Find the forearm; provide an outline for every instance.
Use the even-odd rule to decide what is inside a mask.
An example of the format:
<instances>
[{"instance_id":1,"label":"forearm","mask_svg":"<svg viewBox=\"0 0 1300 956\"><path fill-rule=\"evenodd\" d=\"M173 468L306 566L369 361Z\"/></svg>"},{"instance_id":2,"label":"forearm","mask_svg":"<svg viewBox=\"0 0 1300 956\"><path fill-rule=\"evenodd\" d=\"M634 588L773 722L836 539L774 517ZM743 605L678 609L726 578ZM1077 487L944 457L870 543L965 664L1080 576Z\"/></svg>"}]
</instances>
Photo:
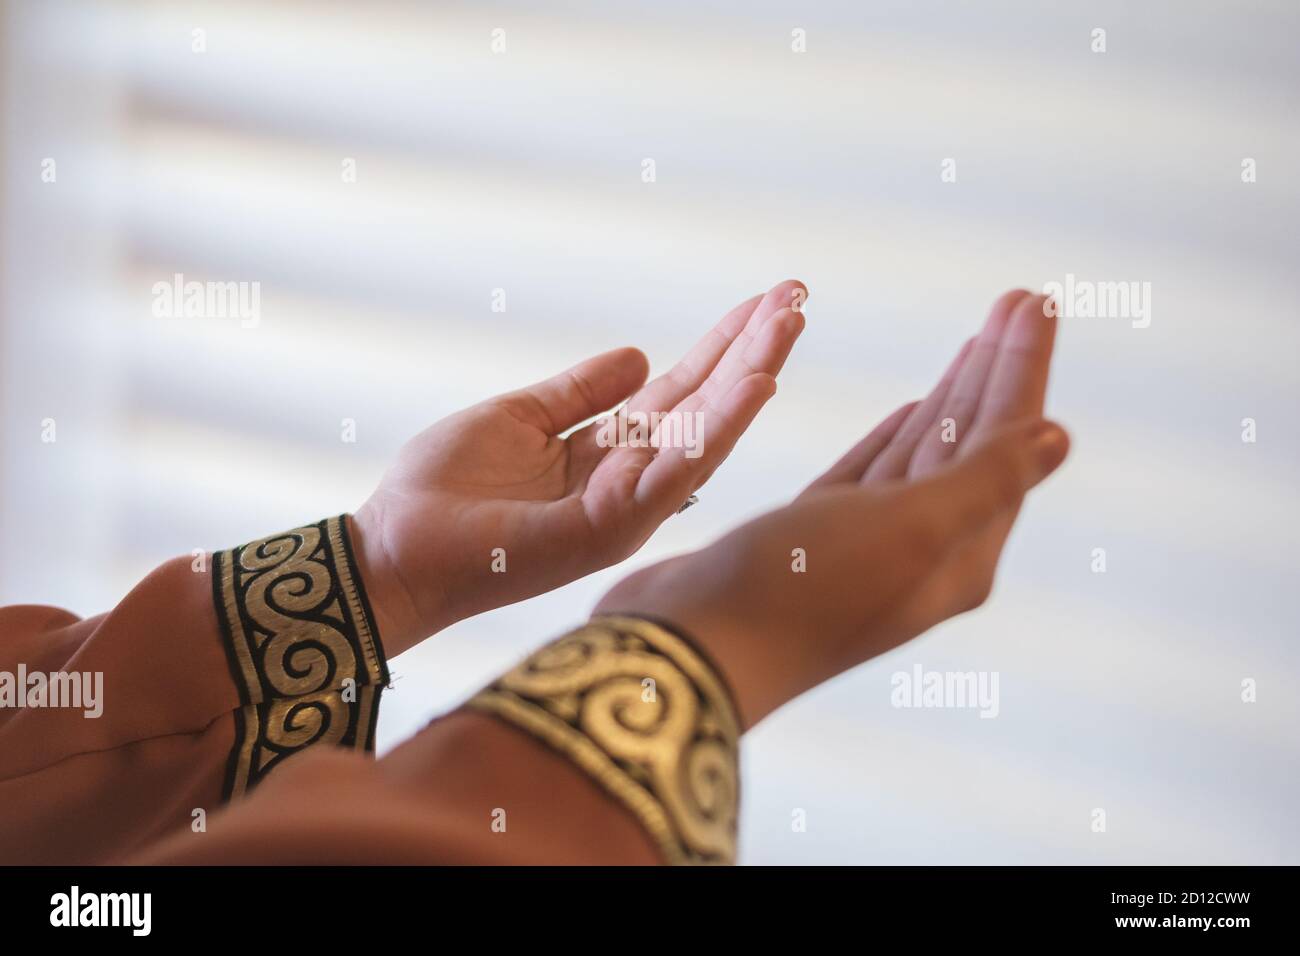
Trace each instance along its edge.
<instances>
[{"instance_id":1,"label":"forearm","mask_svg":"<svg viewBox=\"0 0 1300 956\"><path fill-rule=\"evenodd\" d=\"M409 793L427 808L430 832L437 836L436 846L430 847L430 858L440 862L470 864L652 864L663 862L651 838L630 812L568 758L531 736L488 714L463 707L442 718L380 761L381 770L390 784Z\"/></svg>"},{"instance_id":2,"label":"forearm","mask_svg":"<svg viewBox=\"0 0 1300 956\"><path fill-rule=\"evenodd\" d=\"M298 759L249 798L213 819L207 833L181 833L138 856L132 862L152 864L215 865L455 865L652 864L659 861L654 846L636 820L564 758L490 716L460 709L444 717L376 763L338 750L318 751Z\"/></svg>"},{"instance_id":3,"label":"forearm","mask_svg":"<svg viewBox=\"0 0 1300 956\"><path fill-rule=\"evenodd\" d=\"M228 798L242 796L292 756L322 744L366 751L373 746L375 713L387 670L358 569L350 557L345 520L330 519L202 558L178 558L161 565L107 614L84 620L53 608L17 607L0 609L0 801L8 810L0 820L0 860L11 862L104 862L168 833L196 825ZM67 690L78 692L69 705Z\"/></svg>"},{"instance_id":4,"label":"forearm","mask_svg":"<svg viewBox=\"0 0 1300 956\"><path fill-rule=\"evenodd\" d=\"M0 861L11 863L99 862L190 822L193 810L212 811L221 803L223 779L234 736L232 713L239 703L219 637L209 575L194 569L189 558L177 558L156 569L109 613L82 620L54 608L14 607L0 609L0 684L8 683L11 693L0 692Z\"/></svg>"},{"instance_id":5,"label":"forearm","mask_svg":"<svg viewBox=\"0 0 1300 956\"><path fill-rule=\"evenodd\" d=\"M542 648L453 713L440 719L375 764L340 752L318 751L295 761L250 798L218 818L204 837L179 836L141 859L150 863L418 863L625 864L734 862L738 800L738 728L728 696L709 664L673 635L650 624L610 618L595 621Z\"/></svg>"},{"instance_id":6,"label":"forearm","mask_svg":"<svg viewBox=\"0 0 1300 956\"><path fill-rule=\"evenodd\" d=\"M347 521L359 575L365 583L386 657L392 658L415 646L428 637L456 622L441 581L431 577L410 583L402 578L399 563L393 560L386 535L382 504L377 498L364 503ZM430 547L439 547L438 542L431 540Z\"/></svg>"},{"instance_id":7,"label":"forearm","mask_svg":"<svg viewBox=\"0 0 1300 956\"><path fill-rule=\"evenodd\" d=\"M781 614L779 605L817 586L831 563L822 556L806 571L793 575L785 561L789 549L761 541L762 526L742 528L704 549L638 571L619 583L600 602L595 613L624 615L659 620L685 636L706 655L734 696L741 732L745 732L787 702L857 662L846 655L850 648L831 648L825 638L835 628L821 625L818 618L829 610L813 606L797 617ZM740 554L748 558L769 553L772 571L748 584L728 573ZM772 626L784 617L783 626Z\"/></svg>"}]
</instances>

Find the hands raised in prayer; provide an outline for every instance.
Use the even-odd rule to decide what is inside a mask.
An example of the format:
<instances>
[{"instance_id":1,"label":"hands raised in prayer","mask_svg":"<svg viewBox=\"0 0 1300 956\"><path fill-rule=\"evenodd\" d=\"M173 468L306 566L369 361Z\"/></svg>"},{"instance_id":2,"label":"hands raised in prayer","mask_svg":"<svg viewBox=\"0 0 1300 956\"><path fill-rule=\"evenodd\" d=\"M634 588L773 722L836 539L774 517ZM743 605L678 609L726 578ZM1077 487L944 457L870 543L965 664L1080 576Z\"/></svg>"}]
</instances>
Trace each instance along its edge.
<instances>
[{"instance_id":1,"label":"hands raised in prayer","mask_svg":"<svg viewBox=\"0 0 1300 956\"><path fill-rule=\"evenodd\" d=\"M742 526L708 547L640 570L613 588L595 610L657 616L700 636L736 688L747 726L808 688L983 602L990 593L998 560L1024 495L1063 461L1069 447L1065 432L1042 418L1056 325L1041 296L1015 290L998 299L980 333L966 343L926 399L898 408L789 504ZM669 372L645 385L646 361L634 348L604 353L539 384L494 398L439 422L412 440L354 519L368 585L390 655L460 618L544 592L627 557L711 475L775 390L775 379L803 327L801 283L788 281L737 306ZM679 448L605 447L597 439L600 422L576 427L625 400L628 413L704 412L707 437L697 458ZM508 574L490 570L495 548L504 549ZM791 569L796 548L807 558L805 571Z\"/></svg>"},{"instance_id":2,"label":"hands raised in prayer","mask_svg":"<svg viewBox=\"0 0 1300 956\"><path fill-rule=\"evenodd\" d=\"M608 593L595 610L628 615L560 637L373 765L350 752L370 746L379 687L351 700L341 691L358 675L379 684L385 669L353 618L332 617L354 569L363 581L384 651L391 656L460 617L540 593L630 555L716 468L773 392L775 378L803 327L801 284L788 281L732 310L672 371L646 385L646 359L630 348L607 353L539 384L486 401L437 424L410 442L351 524L353 547L293 531L222 553L208 581L184 557L161 567L109 614L85 620L46 608L6 608L10 661L64 647L80 662L110 662L125 685L160 689L139 708L116 709L90 734L76 721L51 724L33 759L27 720L0 722L0 778L24 779L24 812L38 823L2 829L8 859L113 858L174 827L174 839L151 859L168 861L725 862L734 858L739 735L792 697L984 601L1024 495L1062 463L1069 439L1042 416L1055 328L1041 297L1015 291L998 300L981 334L965 345L929 396L895 411L787 505L746 523L709 546L637 571ZM632 412L702 413L705 434L698 458L669 440L609 448L589 419L625 400ZM198 778L211 792L245 793L253 770L276 774L200 842L191 840L187 807ZM106 819L72 827L63 815L75 782L77 792L124 792ZM202 748L170 743L232 707L233 750L216 735ZM509 805L518 837L501 842L485 824L484 808ZM170 779L182 794L157 811L143 796ZM157 640L186 619L212 642ZM509 573L493 573L492 552L504 548ZM64 775L68 754L78 756L84 777ZM657 675L656 694L644 697L646 674Z\"/></svg>"}]
</instances>

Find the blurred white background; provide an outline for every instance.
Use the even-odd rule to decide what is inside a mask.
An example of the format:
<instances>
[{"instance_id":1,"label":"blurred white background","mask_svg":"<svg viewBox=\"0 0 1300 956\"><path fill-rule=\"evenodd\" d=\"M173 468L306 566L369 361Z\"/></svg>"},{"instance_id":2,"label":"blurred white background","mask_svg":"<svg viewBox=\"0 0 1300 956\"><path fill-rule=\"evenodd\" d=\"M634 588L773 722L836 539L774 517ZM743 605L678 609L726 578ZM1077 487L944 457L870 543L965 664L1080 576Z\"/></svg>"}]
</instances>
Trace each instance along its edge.
<instances>
[{"instance_id":1,"label":"blurred white background","mask_svg":"<svg viewBox=\"0 0 1300 956\"><path fill-rule=\"evenodd\" d=\"M661 370L732 304L791 275L810 285L809 323L770 406L690 512L669 522L631 565L692 546L785 499L893 407L924 392L1000 291L1076 276L1152 283L1151 327L1111 318L1063 323L1050 410L1076 437L1073 460L1024 510L990 604L795 702L745 739L742 858L747 863L1300 863L1300 665L1295 597L1300 238L1300 7L1294 2L735 2L596 3L12 2L3 15L3 362L0 386L0 601L54 603L87 615L106 608L168 555L224 546L358 506L404 439L448 412L616 345L638 344ZM398 659L379 729L385 750L547 638L582 618L619 568L523 605L464 622ZM1000 672L1000 715L890 707L890 675L919 663L927 669ZM261 321L154 318L151 286L180 272L188 279L261 282ZM357 443L340 441L341 419L356 419ZM1108 572L1091 572L1093 548L1106 549ZM1105 808L1108 832L1092 833L1092 809ZM1107 52L1091 52L1093 28L1107 30ZM956 159L957 182L940 182L943 159ZM1241 182L1245 157L1257 160L1258 182ZM1241 441L1245 417L1258 421L1258 442ZM1243 679L1257 681L1258 702L1241 702ZM505 289L508 312L491 311L493 289ZM57 421L57 442L40 441L45 418ZM792 30L806 30L806 53L792 52ZM641 181L643 159L656 161L657 182Z\"/></svg>"}]
</instances>

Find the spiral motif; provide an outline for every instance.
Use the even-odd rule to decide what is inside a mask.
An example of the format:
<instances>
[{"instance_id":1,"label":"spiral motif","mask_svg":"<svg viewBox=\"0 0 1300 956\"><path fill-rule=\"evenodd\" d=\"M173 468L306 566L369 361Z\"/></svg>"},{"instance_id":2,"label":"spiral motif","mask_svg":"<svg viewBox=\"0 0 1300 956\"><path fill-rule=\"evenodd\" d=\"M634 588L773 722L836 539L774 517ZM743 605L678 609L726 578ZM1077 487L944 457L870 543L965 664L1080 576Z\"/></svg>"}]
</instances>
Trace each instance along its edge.
<instances>
[{"instance_id":1,"label":"spiral motif","mask_svg":"<svg viewBox=\"0 0 1300 956\"><path fill-rule=\"evenodd\" d=\"M335 581L330 567L314 555L320 551L320 530L312 527L250 544L240 552L239 567L247 574L244 585L243 603L257 630L268 636L260 648L262 674L276 695L297 696L321 690L334 679L336 670L349 675L355 667L351 646L330 612L330 604L337 601Z\"/></svg>"},{"instance_id":2,"label":"spiral motif","mask_svg":"<svg viewBox=\"0 0 1300 956\"><path fill-rule=\"evenodd\" d=\"M370 750L373 746L374 713L387 671L350 548L344 519L340 516L250 543L214 556L214 593L222 629L244 702L237 724L236 745L227 782L227 796L244 792L281 761L309 746L330 743Z\"/></svg>"},{"instance_id":3,"label":"spiral motif","mask_svg":"<svg viewBox=\"0 0 1300 956\"><path fill-rule=\"evenodd\" d=\"M268 744L280 751L296 751L312 744L324 742L337 743L347 728L347 708L341 704L339 695L331 693L276 701L269 706L266 735Z\"/></svg>"},{"instance_id":4,"label":"spiral motif","mask_svg":"<svg viewBox=\"0 0 1300 956\"><path fill-rule=\"evenodd\" d=\"M709 863L734 862L738 806L738 723L726 689L707 663L682 640L659 626L633 618L607 617L576 630L540 650L472 699L469 705L501 716L566 754L629 807L656 840L670 862Z\"/></svg>"}]
</instances>

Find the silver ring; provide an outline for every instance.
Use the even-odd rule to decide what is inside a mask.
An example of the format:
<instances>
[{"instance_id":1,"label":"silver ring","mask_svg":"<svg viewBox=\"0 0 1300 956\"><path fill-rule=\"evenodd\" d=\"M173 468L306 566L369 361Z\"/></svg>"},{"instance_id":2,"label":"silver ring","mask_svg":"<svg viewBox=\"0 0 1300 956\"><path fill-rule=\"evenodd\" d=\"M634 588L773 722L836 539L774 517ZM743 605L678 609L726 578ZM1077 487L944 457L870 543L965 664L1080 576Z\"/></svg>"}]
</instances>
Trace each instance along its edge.
<instances>
[{"instance_id":1,"label":"silver ring","mask_svg":"<svg viewBox=\"0 0 1300 956\"><path fill-rule=\"evenodd\" d=\"M676 513L680 514L695 504L699 502L699 498L696 494L691 494L679 508Z\"/></svg>"}]
</instances>

